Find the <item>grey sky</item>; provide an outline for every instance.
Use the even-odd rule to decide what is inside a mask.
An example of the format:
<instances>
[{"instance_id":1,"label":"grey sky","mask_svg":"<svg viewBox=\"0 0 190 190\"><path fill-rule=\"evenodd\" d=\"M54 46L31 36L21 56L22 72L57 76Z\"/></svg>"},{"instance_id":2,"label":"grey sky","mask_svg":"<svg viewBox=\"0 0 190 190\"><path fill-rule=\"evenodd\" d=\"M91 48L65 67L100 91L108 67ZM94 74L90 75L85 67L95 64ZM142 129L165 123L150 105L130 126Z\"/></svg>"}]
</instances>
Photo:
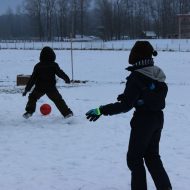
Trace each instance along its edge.
<instances>
[{"instance_id":1,"label":"grey sky","mask_svg":"<svg viewBox=\"0 0 190 190\"><path fill-rule=\"evenodd\" d=\"M0 0L0 15L1 15L7 12L9 6L12 10L13 8L13 12L17 7L18 5L22 5L20 4L24 1L22 0Z\"/></svg>"}]
</instances>

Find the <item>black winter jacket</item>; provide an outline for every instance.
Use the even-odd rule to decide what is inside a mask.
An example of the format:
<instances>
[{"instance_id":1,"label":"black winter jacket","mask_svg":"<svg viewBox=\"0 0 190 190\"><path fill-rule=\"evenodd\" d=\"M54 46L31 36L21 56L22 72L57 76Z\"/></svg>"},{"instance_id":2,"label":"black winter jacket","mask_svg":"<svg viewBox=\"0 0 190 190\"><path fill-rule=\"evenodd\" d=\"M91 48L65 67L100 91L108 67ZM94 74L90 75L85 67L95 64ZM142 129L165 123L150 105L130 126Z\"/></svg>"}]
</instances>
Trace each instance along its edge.
<instances>
[{"instance_id":1,"label":"black winter jacket","mask_svg":"<svg viewBox=\"0 0 190 190\"><path fill-rule=\"evenodd\" d=\"M142 94L144 94L144 89L142 89L142 85L139 85L139 82L145 86L146 86L152 82L152 81L156 81L156 78L148 76L137 71L133 71L127 78L126 86L124 91L123 94L120 95L120 101L102 106L100 108L101 113L104 115L112 115L127 112L133 108L135 108L137 112L138 111L151 111L146 104L140 105L138 105L138 101L142 98ZM163 80L160 84L161 84L162 92L161 94L162 98L164 101L164 105L160 105L161 109L155 111L159 111L165 108L165 100L167 93L168 89L166 84ZM157 102L155 103L158 104L163 104L162 102ZM154 104L155 102L151 102Z\"/></svg>"},{"instance_id":2,"label":"black winter jacket","mask_svg":"<svg viewBox=\"0 0 190 190\"><path fill-rule=\"evenodd\" d=\"M36 64L33 70L33 72L26 86L25 90L26 92L30 91L34 84L35 86L35 87L38 91L45 92L50 91L55 88L56 82L56 75L64 80L65 80L66 83L70 83L70 80L68 76L60 69L59 65L55 62L44 62L40 61L40 62Z\"/></svg>"}]
</instances>

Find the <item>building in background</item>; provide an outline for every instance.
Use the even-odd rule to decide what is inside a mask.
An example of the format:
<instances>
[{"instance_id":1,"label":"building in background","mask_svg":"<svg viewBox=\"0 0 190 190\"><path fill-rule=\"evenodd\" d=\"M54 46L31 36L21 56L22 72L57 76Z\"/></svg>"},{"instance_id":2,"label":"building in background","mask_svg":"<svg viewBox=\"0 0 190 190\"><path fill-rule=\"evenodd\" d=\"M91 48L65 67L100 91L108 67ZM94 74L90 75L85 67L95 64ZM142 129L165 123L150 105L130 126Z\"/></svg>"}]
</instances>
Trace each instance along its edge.
<instances>
[{"instance_id":1,"label":"building in background","mask_svg":"<svg viewBox=\"0 0 190 190\"><path fill-rule=\"evenodd\" d=\"M177 15L178 19L178 37L179 39L184 38L190 38L190 13L188 14L179 14Z\"/></svg>"},{"instance_id":2,"label":"building in background","mask_svg":"<svg viewBox=\"0 0 190 190\"><path fill-rule=\"evenodd\" d=\"M142 34L142 38L147 39L156 39L157 37L156 33L153 31L143 31Z\"/></svg>"}]
</instances>

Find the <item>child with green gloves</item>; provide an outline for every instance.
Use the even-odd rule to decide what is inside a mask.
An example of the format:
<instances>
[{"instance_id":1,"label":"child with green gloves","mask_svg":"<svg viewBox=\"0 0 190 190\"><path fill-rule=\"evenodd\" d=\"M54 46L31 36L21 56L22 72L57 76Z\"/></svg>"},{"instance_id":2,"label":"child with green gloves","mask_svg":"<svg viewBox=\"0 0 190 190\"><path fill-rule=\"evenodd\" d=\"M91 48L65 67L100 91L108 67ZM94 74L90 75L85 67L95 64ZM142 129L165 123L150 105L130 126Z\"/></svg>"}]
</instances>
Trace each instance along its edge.
<instances>
[{"instance_id":1,"label":"child with green gloves","mask_svg":"<svg viewBox=\"0 0 190 190\"><path fill-rule=\"evenodd\" d=\"M165 107L165 99L167 94L168 88L165 82L166 77L162 69L155 65L152 56L157 56L157 52L153 48L151 44L147 41L137 41L130 52L129 61L130 66L126 69L132 73L127 78L126 86L124 92L117 97L117 102L105 105L87 112L86 117L91 121L95 121L100 118L101 115L113 115L130 111L132 108L136 108L130 123L131 127L131 131L127 156L127 162L128 166L131 171L131 190L147 190L146 171L143 163L145 163L151 175L157 190L171 190L172 188L169 178L162 163L159 152L159 144L164 121L164 115L163 110Z\"/></svg>"}]
</instances>

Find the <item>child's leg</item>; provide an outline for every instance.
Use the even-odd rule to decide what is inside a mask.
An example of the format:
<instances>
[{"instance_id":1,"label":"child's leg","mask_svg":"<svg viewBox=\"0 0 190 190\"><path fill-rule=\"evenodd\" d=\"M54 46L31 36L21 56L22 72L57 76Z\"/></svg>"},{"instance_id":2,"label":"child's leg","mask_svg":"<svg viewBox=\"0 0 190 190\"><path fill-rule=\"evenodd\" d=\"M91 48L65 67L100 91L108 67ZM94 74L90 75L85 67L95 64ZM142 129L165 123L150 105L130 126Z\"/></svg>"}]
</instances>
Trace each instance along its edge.
<instances>
[{"instance_id":1,"label":"child's leg","mask_svg":"<svg viewBox=\"0 0 190 190\"><path fill-rule=\"evenodd\" d=\"M159 130L157 130L152 138L151 142L146 152L145 157L145 162L148 169L151 175L158 190L167 189L172 189L171 186L171 184L168 176L165 170L160 157L159 152L159 143L161 135L161 129Z\"/></svg>"},{"instance_id":2,"label":"child's leg","mask_svg":"<svg viewBox=\"0 0 190 190\"><path fill-rule=\"evenodd\" d=\"M54 91L48 92L46 93L48 97L52 100L58 109L64 117L68 115L68 114L72 114L72 112L69 107L68 107L66 103L59 92L58 91L57 89L54 89Z\"/></svg>"},{"instance_id":3,"label":"child's leg","mask_svg":"<svg viewBox=\"0 0 190 190\"><path fill-rule=\"evenodd\" d=\"M25 110L29 113L31 113L31 114L35 112L36 108L36 103L40 97L41 97L45 94L44 93L36 91L36 90L35 88L32 92L32 93L29 94L28 101L26 105L26 106Z\"/></svg>"},{"instance_id":4,"label":"child's leg","mask_svg":"<svg viewBox=\"0 0 190 190\"><path fill-rule=\"evenodd\" d=\"M131 190L147 190L146 171L144 166L144 162L143 157L145 150L147 146L147 140L149 137L145 132L144 134L142 127L140 128L137 126L132 127L130 136L128 153L127 154L127 164L129 168L131 171Z\"/></svg>"}]
</instances>

